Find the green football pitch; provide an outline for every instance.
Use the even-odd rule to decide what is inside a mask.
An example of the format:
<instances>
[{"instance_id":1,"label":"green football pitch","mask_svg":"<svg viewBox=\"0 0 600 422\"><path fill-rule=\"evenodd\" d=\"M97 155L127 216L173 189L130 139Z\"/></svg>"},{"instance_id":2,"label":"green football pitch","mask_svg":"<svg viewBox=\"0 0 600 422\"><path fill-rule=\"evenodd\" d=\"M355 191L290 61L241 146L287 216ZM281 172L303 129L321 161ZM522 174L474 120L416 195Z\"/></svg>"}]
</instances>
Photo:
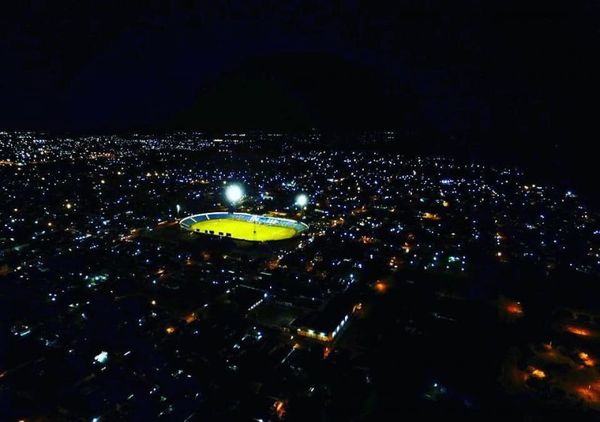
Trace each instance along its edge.
<instances>
[{"instance_id":1,"label":"green football pitch","mask_svg":"<svg viewBox=\"0 0 600 422\"><path fill-rule=\"evenodd\" d=\"M211 219L195 223L191 225L191 231L226 237L229 234L231 238L243 240L256 241L268 241L288 239L296 235L297 231L295 229L288 227L255 223L236 219L222 218L224 219Z\"/></svg>"}]
</instances>

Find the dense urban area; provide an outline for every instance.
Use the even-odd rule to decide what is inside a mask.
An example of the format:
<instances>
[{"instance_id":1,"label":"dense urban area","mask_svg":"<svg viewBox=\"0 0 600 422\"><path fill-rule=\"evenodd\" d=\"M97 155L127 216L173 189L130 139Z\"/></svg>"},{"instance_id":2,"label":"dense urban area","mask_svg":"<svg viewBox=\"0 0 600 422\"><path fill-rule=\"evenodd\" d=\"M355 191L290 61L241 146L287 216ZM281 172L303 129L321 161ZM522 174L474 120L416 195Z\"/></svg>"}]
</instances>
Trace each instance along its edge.
<instances>
[{"instance_id":1,"label":"dense urban area","mask_svg":"<svg viewBox=\"0 0 600 422\"><path fill-rule=\"evenodd\" d=\"M147 135L67 137L25 132L0 132L0 379L0 420L252 420L386 420L387 415L458 416L469 419L515 417L546 421L549 416L595 418L600 410L600 315L596 304L600 293L600 216L573 190L548 184L519 170L442 157L407 155L369 148L369 139L394 142L397 134L384 131L364 136L361 148L326 147L317 130L301 135L263 132L208 134L200 132ZM257 243L207 236L182 230L178 222L188 215L228 209L222 190L233 181L246 192L236 211L299 220L310 228L291 240ZM301 208L293 200L302 192L309 202Z\"/></svg>"}]
</instances>

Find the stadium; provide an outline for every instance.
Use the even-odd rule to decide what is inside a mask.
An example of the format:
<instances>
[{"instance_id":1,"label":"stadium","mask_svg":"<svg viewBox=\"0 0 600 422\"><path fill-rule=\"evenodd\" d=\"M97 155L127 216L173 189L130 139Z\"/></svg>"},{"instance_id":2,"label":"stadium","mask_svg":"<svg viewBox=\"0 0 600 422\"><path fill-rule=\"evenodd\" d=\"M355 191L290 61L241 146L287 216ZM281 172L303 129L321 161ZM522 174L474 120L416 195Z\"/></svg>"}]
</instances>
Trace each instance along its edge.
<instances>
[{"instance_id":1,"label":"stadium","mask_svg":"<svg viewBox=\"0 0 600 422\"><path fill-rule=\"evenodd\" d=\"M307 230L309 226L304 223L289 219L266 216L253 215L245 213L213 212L212 213L196 214L182 219L179 223L180 227L188 231L205 235L230 238L238 240L257 242L263 242L290 239Z\"/></svg>"}]
</instances>

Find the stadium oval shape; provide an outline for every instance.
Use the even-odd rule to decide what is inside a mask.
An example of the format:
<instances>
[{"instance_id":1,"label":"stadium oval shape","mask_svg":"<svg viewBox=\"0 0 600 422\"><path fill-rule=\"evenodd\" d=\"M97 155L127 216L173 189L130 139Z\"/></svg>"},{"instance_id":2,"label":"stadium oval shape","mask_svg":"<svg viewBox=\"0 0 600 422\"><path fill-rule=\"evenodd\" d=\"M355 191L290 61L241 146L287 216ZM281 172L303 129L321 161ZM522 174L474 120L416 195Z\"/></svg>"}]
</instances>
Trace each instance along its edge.
<instances>
[{"instance_id":1,"label":"stadium oval shape","mask_svg":"<svg viewBox=\"0 0 600 422\"><path fill-rule=\"evenodd\" d=\"M220 237L225 237L240 240L259 242L263 242L290 239L305 231L310 227L307 224L290 219L276 217L262 216L245 213L213 212L193 215L183 218L179 223L180 227L191 232Z\"/></svg>"}]
</instances>

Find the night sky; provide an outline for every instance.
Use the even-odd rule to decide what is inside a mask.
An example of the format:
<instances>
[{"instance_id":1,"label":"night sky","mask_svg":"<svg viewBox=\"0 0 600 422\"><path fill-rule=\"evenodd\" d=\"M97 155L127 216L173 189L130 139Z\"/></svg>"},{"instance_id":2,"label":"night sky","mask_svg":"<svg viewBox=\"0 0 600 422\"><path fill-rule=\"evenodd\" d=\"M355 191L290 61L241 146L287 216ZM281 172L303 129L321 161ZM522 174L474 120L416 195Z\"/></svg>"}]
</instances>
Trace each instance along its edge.
<instances>
[{"instance_id":1,"label":"night sky","mask_svg":"<svg viewBox=\"0 0 600 422\"><path fill-rule=\"evenodd\" d=\"M191 129L389 129L407 130L433 137L452 147L483 155L520 156L526 161L542 161L569 169L593 164L593 148L598 136L598 120L600 17L598 2L448 1L395 1L393 7L376 1L236 1L194 3L190 1L148 1L143 8L126 2L99 2L93 7L82 1L28 0L0 13L1 90L0 127L4 129L29 129L80 132L114 132L134 130Z\"/></svg>"}]
</instances>

